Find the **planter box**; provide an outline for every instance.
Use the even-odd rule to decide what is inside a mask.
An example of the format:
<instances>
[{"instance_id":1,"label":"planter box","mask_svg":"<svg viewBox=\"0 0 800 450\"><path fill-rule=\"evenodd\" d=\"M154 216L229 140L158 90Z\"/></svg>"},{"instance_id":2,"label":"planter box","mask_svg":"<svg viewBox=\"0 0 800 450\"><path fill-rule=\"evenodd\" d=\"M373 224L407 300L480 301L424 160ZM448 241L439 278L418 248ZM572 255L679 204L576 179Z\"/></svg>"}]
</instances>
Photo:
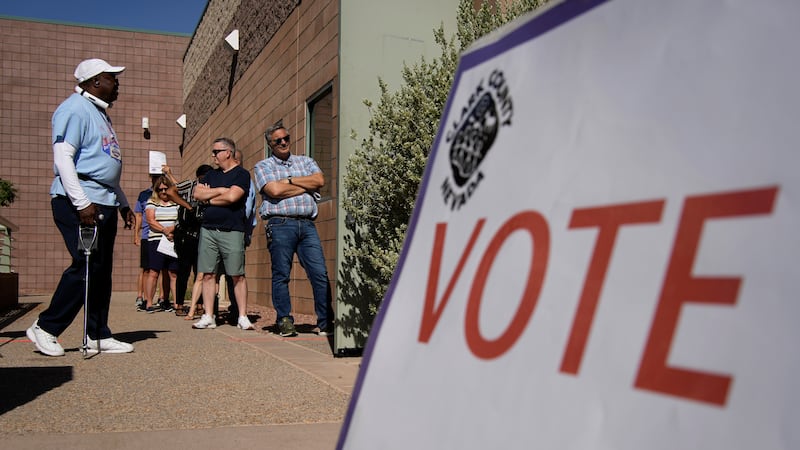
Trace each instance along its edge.
<instances>
[{"instance_id":1,"label":"planter box","mask_svg":"<svg viewBox=\"0 0 800 450\"><path fill-rule=\"evenodd\" d=\"M18 299L19 288L18 273L0 273L0 310L4 310L17 308L19 304Z\"/></svg>"}]
</instances>

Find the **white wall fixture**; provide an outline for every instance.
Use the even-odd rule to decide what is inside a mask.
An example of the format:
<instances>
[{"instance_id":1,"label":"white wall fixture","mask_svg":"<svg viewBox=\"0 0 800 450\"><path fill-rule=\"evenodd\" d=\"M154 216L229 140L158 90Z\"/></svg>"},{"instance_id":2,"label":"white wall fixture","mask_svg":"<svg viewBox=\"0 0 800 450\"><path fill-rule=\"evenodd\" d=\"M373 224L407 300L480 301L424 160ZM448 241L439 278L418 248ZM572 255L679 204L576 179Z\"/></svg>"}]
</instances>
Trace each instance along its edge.
<instances>
[{"instance_id":1,"label":"white wall fixture","mask_svg":"<svg viewBox=\"0 0 800 450\"><path fill-rule=\"evenodd\" d=\"M239 29L234 29L227 37L226 35L225 41L231 50L235 51L239 51Z\"/></svg>"}]
</instances>

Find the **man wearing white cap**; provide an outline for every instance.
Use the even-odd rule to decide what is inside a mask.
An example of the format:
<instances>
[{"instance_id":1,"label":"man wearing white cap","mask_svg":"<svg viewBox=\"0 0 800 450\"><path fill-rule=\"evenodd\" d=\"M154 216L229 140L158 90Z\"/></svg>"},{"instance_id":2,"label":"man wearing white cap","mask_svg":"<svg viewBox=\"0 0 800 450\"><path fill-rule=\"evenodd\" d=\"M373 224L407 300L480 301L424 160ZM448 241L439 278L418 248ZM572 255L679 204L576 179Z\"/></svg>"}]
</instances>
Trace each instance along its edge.
<instances>
[{"instance_id":1,"label":"man wearing white cap","mask_svg":"<svg viewBox=\"0 0 800 450\"><path fill-rule=\"evenodd\" d=\"M122 168L121 151L107 111L118 96L118 83L116 76L126 68L112 66L102 59L82 60L73 73L78 82L74 93L58 106L52 117L52 132L55 176L50 191L54 221L62 235L73 262L64 272L48 307L27 331L27 336L41 353L50 356L63 356L65 351L56 339L73 321L84 304L86 257L79 246L79 225L97 226L97 248L91 252L88 294L87 344L89 352L126 353L133 351L133 345L115 340L107 324L112 284L113 248L117 230L117 209L122 216L127 229L131 227L135 217L119 184Z\"/></svg>"}]
</instances>

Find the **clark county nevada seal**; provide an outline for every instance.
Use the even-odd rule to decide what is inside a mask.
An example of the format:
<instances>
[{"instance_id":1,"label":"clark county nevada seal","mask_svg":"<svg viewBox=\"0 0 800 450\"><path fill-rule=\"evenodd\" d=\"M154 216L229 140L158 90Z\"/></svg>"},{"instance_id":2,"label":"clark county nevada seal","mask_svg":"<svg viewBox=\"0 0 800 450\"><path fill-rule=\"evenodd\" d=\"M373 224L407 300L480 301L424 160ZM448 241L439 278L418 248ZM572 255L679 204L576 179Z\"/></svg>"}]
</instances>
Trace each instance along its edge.
<instances>
[{"instance_id":1,"label":"clark county nevada seal","mask_svg":"<svg viewBox=\"0 0 800 450\"><path fill-rule=\"evenodd\" d=\"M447 132L445 142L451 144L449 153L451 170L451 176L446 177L440 188L444 202L452 210L457 210L464 206L476 190L485 176L479 167L491 148L501 127L511 125L513 113L513 104L503 72L496 69L491 72L487 80L481 79L474 91L470 96L467 105L463 107L459 120L453 123L451 130Z\"/></svg>"}]
</instances>

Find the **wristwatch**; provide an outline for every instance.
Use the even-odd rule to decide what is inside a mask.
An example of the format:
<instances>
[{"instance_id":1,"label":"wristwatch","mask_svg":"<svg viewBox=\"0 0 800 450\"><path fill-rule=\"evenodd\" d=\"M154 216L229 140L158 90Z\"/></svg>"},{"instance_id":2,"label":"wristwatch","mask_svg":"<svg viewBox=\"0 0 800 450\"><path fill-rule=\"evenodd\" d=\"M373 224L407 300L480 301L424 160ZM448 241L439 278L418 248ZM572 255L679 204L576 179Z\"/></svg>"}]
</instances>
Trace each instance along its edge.
<instances>
[{"instance_id":1,"label":"wristwatch","mask_svg":"<svg viewBox=\"0 0 800 450\"><path fill-rule=\"evenodd\" d=\"M287 178L289 184L293 184L292 177L290 174Z\"/></svg>"}]
</instances>

